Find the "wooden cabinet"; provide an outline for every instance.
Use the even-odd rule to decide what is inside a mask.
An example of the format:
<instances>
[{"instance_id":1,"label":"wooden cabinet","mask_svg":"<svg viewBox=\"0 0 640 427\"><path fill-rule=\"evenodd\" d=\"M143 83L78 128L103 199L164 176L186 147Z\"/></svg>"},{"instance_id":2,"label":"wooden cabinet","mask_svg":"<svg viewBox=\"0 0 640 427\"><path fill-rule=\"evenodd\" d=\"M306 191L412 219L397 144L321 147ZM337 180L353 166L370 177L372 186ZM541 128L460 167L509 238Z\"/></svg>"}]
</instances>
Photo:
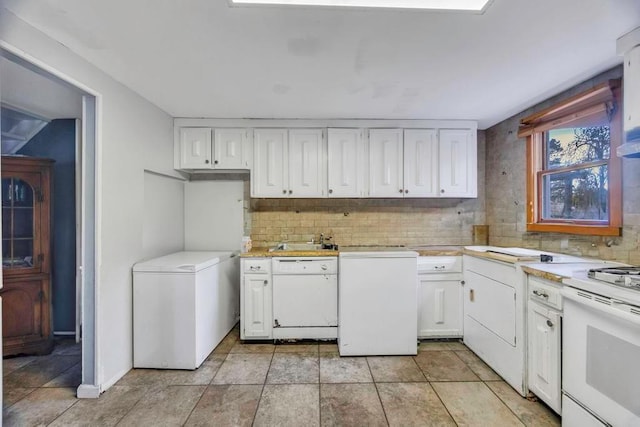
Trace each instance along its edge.
<instances>
[{"instance_id":1,"label":"wooden cabinet","mask_svg":"<svg viewBox=\"0 0 640 427\"><path fill-rule=\"evenodd\" d=\"M528 378L528 389L541 399L555 411L561 415L561 320L562 316L561 312L562 306L560 294L561 290L561 285L532 276L528 276L528 292L529 296L528 311L528 348L527 352Z\"/></svg>"},{"instance_id":2,"label":"wooden cabinet","mask_svg":"<svg viewBox=\"0 0 640 427\"><path fill-rule=\"evenodd\" d=\"M462 337L463 333L463 312L462 262L461 257L447 256L449 257L419 257L418 262L418 338L455 337Z\"/></svg>"},{"instance_id":3,"label":"wooden cabinet","mask_svg":"<svg viewBox=\"0 0 640 427\"><path fill-rule=\"evenodd\" d=\"M287 197L288 193L288 171L285 167L286 161L288 138L288 133L286 129L256 129L254 132L254 165L252 177L252 197Z\"/></svg>"},{"instance_id":4,"label":"wooden cabinet","mask_svg":"<svg viewBox=\"0 0 640 427\"><path fill-rule=\"evenodd\" d=\"M51 170L53 160L24 157L2 157L2 240L3 288L0 292L3 306L3 356L25 353L45 354L51 351L53 345L51 319L51 284L50 280L51 254L50 224L51 220Z\"/></svg>"},{"instance_id":5,"label":"wooden cabinet","mask_svg":"<svg viewBox=\"0 0 640 427\"><path fill-rule=\"evenodd\" d=\"M372 129L369 133L369 197L402 197L406 198L419 197L477 197L477 152L474 134L468 129L404 129Z\"/></svg>"},{"instance_id":6,"label":"wooden cabinet","mask_svg":"<svg viewBox=\"0 0 640 427\"><path fill-rule=\"evenodd\" d=\"M325 151L323 133L322 129L256 129L254 133L254 166L252 180L252 196L269 198L280 197L297 198L322 197L326 196L324 175L326 170Z\"/></svg>"},{"instance_id":7,"label":"wooden cabinet","mask_svg":"<svg viewBox=\"0 0 640 427\"><path fill-rule=\"evenodd\" d=\"M272 307L272 297L271 258L252 258L250 259L242 259L241 302L241 339L272 339L272 322L273 318Z\"/></svg>"},{"instance_id":8,"label":"wooden cabinet","mask_svg":"<svg viewBox=\"0 0 640 427\"><path fill-rule=\"evenodd\" d=\"M323 130L319 129L297 129L289 131L289 153L288 157L289 165L289 196L301 198L304 197L323 197L326 195L325 186L326 181L324 180L326 165L324 159L325 148L323 142Z\"/></svg>"},{"instance_id":9,"label":"wooden cabinet","mask_svg":"<svg viewBox=\"0 0 640 427\"><path fill-rule=\"evenodd\" d=\"M249 143L250 137L249 130L242 128L225 128L192 127L179 129L179 169L248 169L250 165Z\"/></svg>"},{"instance_id":10,"label":"wooden cabinet","mask_svg":"<svg viewBox=\"0 0 640 427\"><path fill-rule=\"evenodd\" d=\"M477 151L475 134L467 129L441 129L439 132L439 163L440 197L477 197Z\"/></svg>"},{"instance_id":11,"label":"wooden cabinet","mask_svg":"<svg viewBox=\"0 0 640 427\"><path fill-rule=\"evenodd\" d=\"M403 184L403 134L402 129L371 129L369 132L369 197L403 197L404 193Z\"/></svg>"},{"instance_id":12,"label":"wooden cabinet","mask_svg":"<svg viewBox=\"0 0 640 427\"><path fill-rule=\"evenodd\" d=\"M436 129L406 129L404 132L404 182L403 186L406 197L439 197L438 184L439 163L438 154L438 135Z\"/></svg>"},{"instance_id":13,"label":"wooden cabinet","mask_svg":"<svg viewBox=\"0 0 640 427\"><path fill-rule=\"evenodd\" d=\"M328 145L327 152L327 192L329 197L364 197L364 156L363 133L362 129L343 129L329 128L327 134Z\"/></svg>"},{"instance_id":14,"label":"wooden cabinet","mask_svg":"<svg viewBox=\"0 0 640 427\"><path fill-rule=\"evenodd\" d=\"M212 134L210 128L180 128L179 133L180 167L186 169L210 169L212 160Z\"/></svg>"}]
</instances>

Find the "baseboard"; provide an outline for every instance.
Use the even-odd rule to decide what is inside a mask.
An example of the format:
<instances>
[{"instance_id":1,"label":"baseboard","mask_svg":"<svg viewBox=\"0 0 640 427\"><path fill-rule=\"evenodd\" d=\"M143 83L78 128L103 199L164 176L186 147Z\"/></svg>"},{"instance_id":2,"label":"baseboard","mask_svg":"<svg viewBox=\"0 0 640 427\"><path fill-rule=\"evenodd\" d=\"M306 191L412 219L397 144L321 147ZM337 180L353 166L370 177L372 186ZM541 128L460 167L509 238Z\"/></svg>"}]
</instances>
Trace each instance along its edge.
<instances>
[{"instance_id":1,"label":"baseboard","mask_svg":"<svg viewBox=\"0 0 640 427\"><path fill-rule=\"evenodd\" d=\"M81 384L77 389L77 397L83 399L97 399L100 395L100 390L98 386L92 385Z\"/></svg>"},{"instance_id":2,"label":"baseboard","mask_svg":"<svg viewBox=\"0 0 640 427\"><path fill-rule=\"evenodd\" d=\"M104 392L112 386L118 381L132 369L131 365L130 367L127 368L121 371L112 377L107 381L104 382L100 387L100 392Z\"/></svg>"}]
</instances>

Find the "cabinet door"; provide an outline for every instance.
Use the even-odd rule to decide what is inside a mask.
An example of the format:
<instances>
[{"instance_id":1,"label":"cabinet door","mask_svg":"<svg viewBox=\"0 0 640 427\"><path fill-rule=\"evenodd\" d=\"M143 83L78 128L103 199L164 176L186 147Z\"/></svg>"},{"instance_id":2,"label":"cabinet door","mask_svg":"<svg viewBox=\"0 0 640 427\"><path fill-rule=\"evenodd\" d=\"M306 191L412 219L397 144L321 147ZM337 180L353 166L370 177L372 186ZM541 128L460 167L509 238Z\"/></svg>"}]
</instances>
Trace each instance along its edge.
<instances>
[{"instance_id":1,"label":"cabinet door","mask_svg":"<svg viewBox=\"0 0 640 427\"><path fill-rule=\"evenodd\" d=\"M270 339L272 335L272 287L269 275L255 275L249 274L244 276L243 291L244 292L243 311L242 315L244 320L244 334L246 337Z\"/></svg>"},{"instance_id":2,"label":"cabinet door","mask_svg":"<svg viewBox=\"0 0 640 427\"><path fill-rule=\"evenodd\" d=\"M369 196L374 197L403 197L404 192L403 183L403 135L401 129L371 129L369 135Z\"/></svg>"},{"instance_id":3,"label":"cabinet door","mask_svg":"<svg viewBox=\"0 0 640 427\"><path fill-rule=\"evenodd\" d=\"M214 134L214 146L213 167L216 169L246 169L248 166L245 159L247 157L244 152L244 147L246 146L247 134L247 129L215 129Z\"/></svg>"},{"instance_id":4,"label":"cabinet door","mask_svg":"<svg viewBox=\"0 0 640 427\"><path fill-rule=\"evenodd\" d=\"M433 129L404 130L404 187L405 197L438 197L439 193L437 186L438 184L438 144L437 131Z\"/></svg>"},{"instance_id":5,"label":"cabinet door","mask_svg":"<svg viewBox=\"0 0 640 427\"><path fill-rule=\"evenodd\" d=\"M289 154L288 158L289 170L289 184L288 191L289 197L323 197L325 194L325 186L324 171L326 167L324 152L323 133L322 129L296 129L289 131Z\"/></svg>"},{"instance_id":6,"label":"cabinet door","mask_svg":"<svg viewBox=\"0 0 640 427\"><path fill-rule=\"evenodd\" d=\"M457 337L462 336L462 286L459 279L452 280L443 278L438 280L434 280L427 275L421 275L419 282L418 333L418 338L441 337Z\"/></svg>"},{"instance_id":7,"label":"cabinet door","mask_svg":"<svg viewBox=\"0 0 640 427\"><path fill-rule=\"evenodd\" d=\"M13 282L5 282L1 293L4 307L2 320L3 338L3 346L8 347L24 345L48 338L49 332L49 312L47 308L49 294L48 289L48 280L35 277Z\"/></svg>"},{"instance_id":8,"label":"cabinet door","mask_svg":"<svg viewBox=\"0 0 640 427\"><path fill-rule=\"evenodd\" d=\"M254 133L254 172L252 178L252 197L287 197L289 189L288 186L288 175L287 164L285 160L287 155L287 129L256 129Z\"/></svg>"},{"instance_id":9,"label":"cabinet door","mask_svg":"<svg viewBox=\"0 0 640 427\"><path fill-rule=\"evenodd\" d=\"M362 192L364 179L363 172L363 149L362 130L358 129L328 129L328 165L327 169L328 177L328 197L359 197L363 196Z\"/></svg>"},{"instance_id":10,"label":"cabinet door","mask_svg":"<svg viewBox=\"0 0 640 427\"><path fill-rule=\"evenodd\" d=\"M558 313L545 308L534 302L530 302L528 322L529 326L528 353L529 389L544 401L559 414L561 409L561 402L560 363L561 357L560 348L561 342L560 327L560 317Z\"/></svg>"},{"instance_id":11,"label":"cabinet door","mask_svg":"<svg viewBox=\"0 0 640 427\"><path fill-rule=\"evenodd\" d=\"M208 169L212 168L212 132L210 128L180 128L180 167L186 169Z\"/></svg>"},{"instance_id":12,"label":"cabinet door","mask_svg":"<svg viewBox=\"0 0 640 427\"><path fill-rule=\"evenodd\" d=\"M439 175L440 193L441 197L477 197L477 162L476 139L473 133L467 129L458 129L456 130L440 130L439 155L439 163L440 171Z\"/></svg>"}]
</instances>

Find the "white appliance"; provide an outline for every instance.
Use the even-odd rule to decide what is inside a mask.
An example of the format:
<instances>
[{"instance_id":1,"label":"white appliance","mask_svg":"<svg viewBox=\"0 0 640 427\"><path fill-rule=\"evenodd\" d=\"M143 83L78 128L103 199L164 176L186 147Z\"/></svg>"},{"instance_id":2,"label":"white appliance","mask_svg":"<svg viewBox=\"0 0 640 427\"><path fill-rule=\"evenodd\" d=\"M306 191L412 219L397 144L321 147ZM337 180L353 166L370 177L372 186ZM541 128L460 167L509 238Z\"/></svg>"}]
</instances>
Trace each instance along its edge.
<instances>
[{"instance_id":1,"label":"white appliance","mask_svg":"<svg viewBox=\"0 0 640 427\"><path fill-rule=\"evenodd\" d=\"M564 302L563 335L563 374L562 385L563 425L570 426L601 425L628 426L640 426L640 398L636 387L640 382L640 371L637 367L640 355L640 269L635 268L635 275L632 269L616 267L606 271L601 270L583 274L563 281L566 285L562 291ZM617 285L603 280L618 281Z\"/></svg>"},{"instance_id":2,"label":"white appliance","mask_svg":"<svg viewBox=\"0 0 640 427\"><path fill-rule=\"evenodd\" d=\"M470 246L464 248L476 251L493 253L514 258L512 263L467 255L463 255L464 289L464 343L493 369L522 396L526 396L528 391L526 355L527 347L527 308L526 275L522 270L522 266L540 261L542 255L548 262L544 264L553 265L593 262L582 258L521 248L503 248L487 246Z\"/></svg>"},{"instance_id":3,"label":"white appliance","mask_svg":"<svg viewBox=\"0 0 640 427\"><path fill-rule=\"evenodd\" d=\"M237 322L239 315L239 258L236 251L203 251L199 252L180 252L135 264L133 268L133 319L134 357L133 364L134 368L196 369Z\"/></svg>"},{"instance_id":4,"label":"white appliance","mask_svg":"<svg viewBox=\"0 0 640 427\"><path fill-rule=\"evenodd\" d=\"M395 249L377 248L342 248L339 257L339 267L338 306L339 312L338 345L340 355L417 355L417 253L400 248Z\"/></svg>"},{"instance_id":5,"label":"white appliance","mask_svg":"<svg viewBox=\"0 0 640 427\"><path fill-rule=\"evenodd\" d=\"M300 339L304 338L323 339L333 339L337 338L338 312L337 305L338 295L337 274L338 266L337 257L275 257L272 261L273 287L273 339Z\"/></svg>"}]
</instances>

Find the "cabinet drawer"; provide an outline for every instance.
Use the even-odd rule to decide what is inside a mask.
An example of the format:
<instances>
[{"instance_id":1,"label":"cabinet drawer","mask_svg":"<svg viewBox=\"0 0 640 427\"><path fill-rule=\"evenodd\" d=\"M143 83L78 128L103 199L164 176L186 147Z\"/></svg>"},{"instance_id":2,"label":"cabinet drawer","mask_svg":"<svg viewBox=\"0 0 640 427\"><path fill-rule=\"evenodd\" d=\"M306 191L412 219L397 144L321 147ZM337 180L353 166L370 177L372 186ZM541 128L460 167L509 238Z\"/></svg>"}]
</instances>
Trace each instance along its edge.
<instances>
[{"instance_id":1,"label":"cabinet drawer","mask_svg":"<svg viewBox=\"0 0 640 427\"><path fill-rule=\"evenodd\" d=\"M561 291L560 286L551 283L528 275L528 293L530 298L562 311Z\"/></svg>"},{"instance_id":2,"label":"cabinet drawer","mask_svg":"<svg viewBox=\"0 0 640 427\"><path fill-rule=\"evenodd\" d=\"M443 273L462 272L462 258L458 256L424 256L418 258L418 274L432 274Z\"/></svg>"},{"instance_id":3,"label":"cabinet drawer","mask_svg":"<svg viewBox=\"0 0 640 427\"><path fill-rule=\"evenodd\" d=\"M253 274L269 274L271 271L271 259L243 259L243 272Z\"/></svg>"}]
</instances>

